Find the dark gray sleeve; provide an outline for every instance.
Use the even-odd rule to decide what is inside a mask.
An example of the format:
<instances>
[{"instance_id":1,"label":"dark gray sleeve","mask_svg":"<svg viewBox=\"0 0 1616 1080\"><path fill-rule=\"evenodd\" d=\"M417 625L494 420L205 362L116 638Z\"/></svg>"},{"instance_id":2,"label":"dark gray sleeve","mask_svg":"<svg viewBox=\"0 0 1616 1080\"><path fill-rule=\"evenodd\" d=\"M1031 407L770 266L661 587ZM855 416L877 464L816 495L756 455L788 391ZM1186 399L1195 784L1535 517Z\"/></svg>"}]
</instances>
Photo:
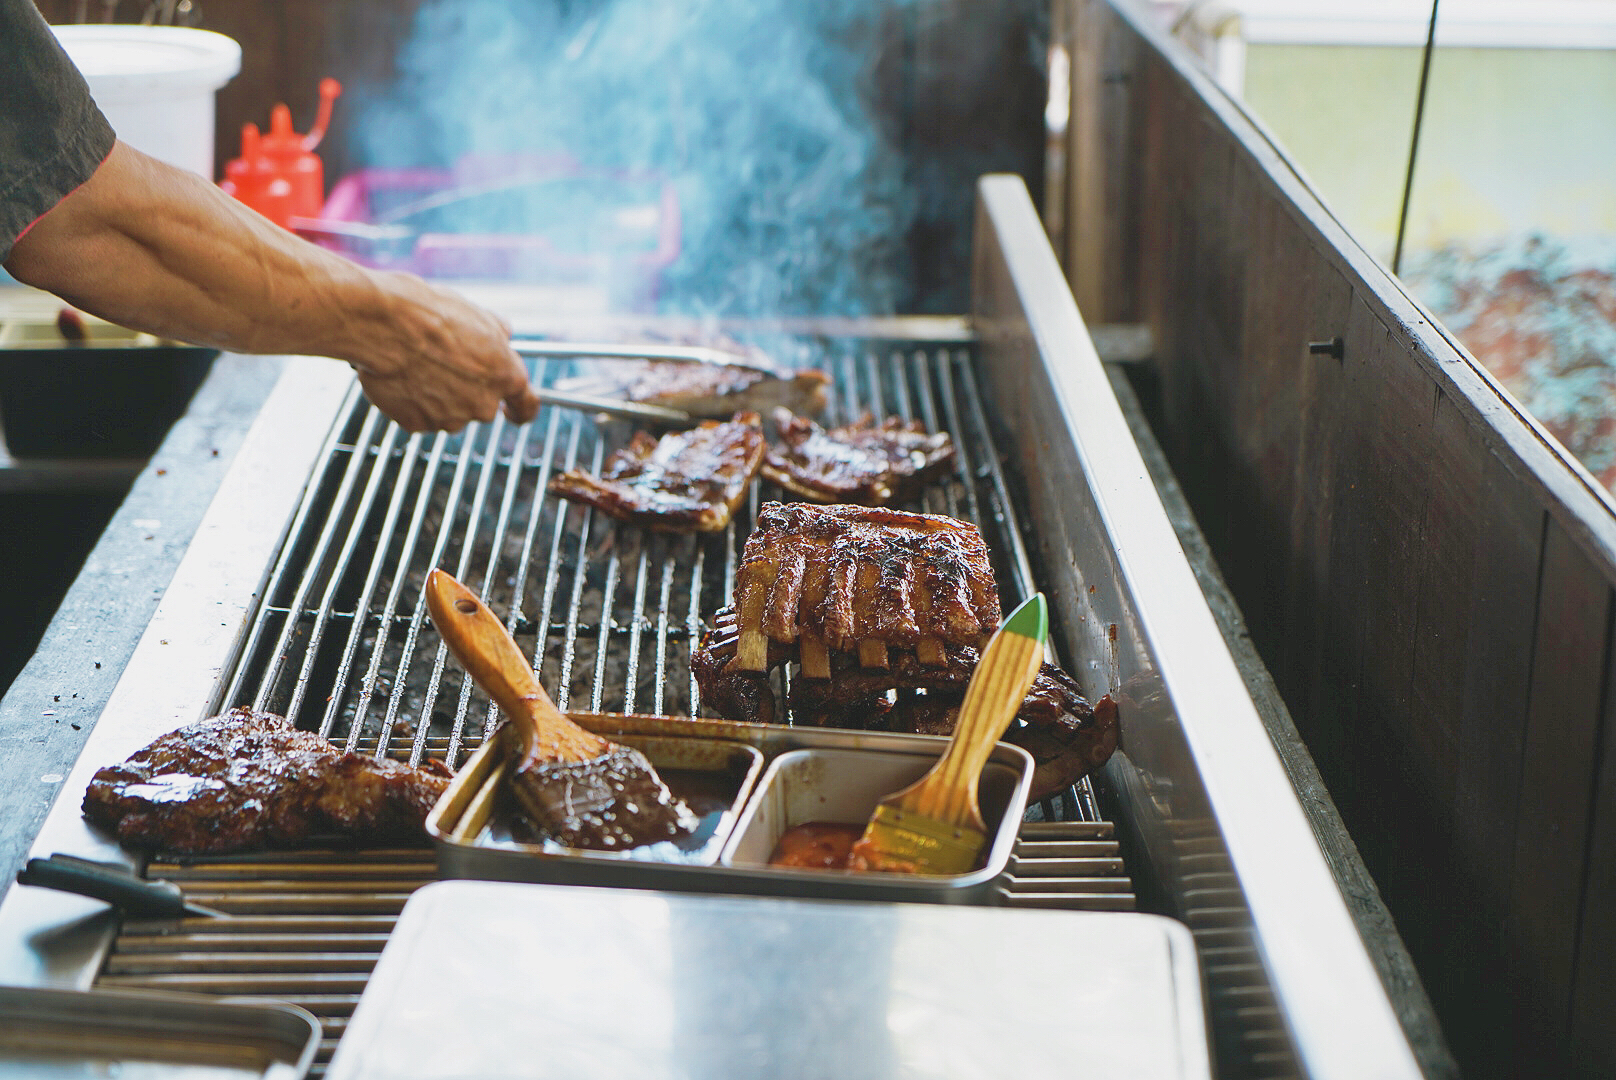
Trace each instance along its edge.
<instances>
[{"instance_id":1,"label":"dark gray sleeve","mask_svg":"<svg viewBox=\"0 0 1616 1080\"><path fill-rule=\"evenodd\" d=\"M32 223L89 178L113 148L114 132L90 96L85 80L66 55L31 0L0 0L0 263L9 257L14 242Z\"/></svg>"}]
</instances>

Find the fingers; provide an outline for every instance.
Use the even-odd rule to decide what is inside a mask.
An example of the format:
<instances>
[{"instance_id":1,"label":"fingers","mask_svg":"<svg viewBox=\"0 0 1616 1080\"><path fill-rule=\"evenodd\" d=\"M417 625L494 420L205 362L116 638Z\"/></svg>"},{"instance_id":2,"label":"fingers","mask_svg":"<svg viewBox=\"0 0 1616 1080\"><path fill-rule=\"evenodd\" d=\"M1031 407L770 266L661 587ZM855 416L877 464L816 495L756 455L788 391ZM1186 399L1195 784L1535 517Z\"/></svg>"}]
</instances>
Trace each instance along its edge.
<instances>
[{"instance_id":1,"label":"fingers","mask_svg":"<svg viewBox=\"0 0 1616 1080\"><path fill-rule=\"evenodd\" d=\"M522 388L515 393L506 397L504 403L506 416L511 422L519 424L530 422L537 414L542 402L541 398L531 385L525 382Z\"/></svg>"},{"instance_id":2,"label":"fingers","mask_svg":"<svg viewBox=\"0 0 1616 1080\"><path fill-rule=\"evenodd\" d=\"M453 292L406 275L378 275L393 299L391 332L380 335L387 346L381 362L370 362L366 356L356 362L367 396L381 410L410 431L458 430L470 421L492 422L502 411L512 423L529 423L539 411L540 398L531 386L526 365L510 346L510 329L506 321Z\"/></svg>"}]
</instances>

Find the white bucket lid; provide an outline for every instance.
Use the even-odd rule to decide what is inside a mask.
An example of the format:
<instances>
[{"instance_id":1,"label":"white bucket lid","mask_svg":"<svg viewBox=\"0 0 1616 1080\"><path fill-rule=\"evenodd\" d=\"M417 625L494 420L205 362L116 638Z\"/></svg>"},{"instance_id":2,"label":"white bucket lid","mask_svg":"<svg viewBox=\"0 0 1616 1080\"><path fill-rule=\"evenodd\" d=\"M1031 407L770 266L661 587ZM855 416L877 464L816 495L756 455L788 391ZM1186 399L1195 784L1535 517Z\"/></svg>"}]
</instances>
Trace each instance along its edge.
<instances>
[{"instance_id":1,"label":"white bucket lid","mask_svg":"<svg viewBox=\"0 0 1616 1080\"><path fill-rule=\"evenodd\" d=\"M177 94L215 91L240 71L241 49L235 40L214 32L178 27L105 24L101 25L67 25L52 27L65 50L90 85L93 93L113 98L131 94Z\"/></svg>"}]
</instances>

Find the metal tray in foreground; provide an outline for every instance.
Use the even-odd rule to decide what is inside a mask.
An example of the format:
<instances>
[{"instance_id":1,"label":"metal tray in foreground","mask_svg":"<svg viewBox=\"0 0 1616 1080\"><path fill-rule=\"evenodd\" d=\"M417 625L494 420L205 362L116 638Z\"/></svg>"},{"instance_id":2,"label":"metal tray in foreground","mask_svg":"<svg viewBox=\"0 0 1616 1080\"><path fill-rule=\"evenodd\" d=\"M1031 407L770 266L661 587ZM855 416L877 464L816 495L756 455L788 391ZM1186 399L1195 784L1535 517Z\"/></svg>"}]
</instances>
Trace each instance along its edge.
<instances>
[{"instance_id":1,"label":"metal tray in foreground","mask_svg":"<svg viewBox=\"0 0 1616 1080\"><path fill-rule=\"evenodd\" d=\"M637 1077L894 1078L1060 1080L1081 1076L1125 1080L1207 1080L1211 1075L1198 965L1189 929L1161 916L719 896L457 881L424 886L407 903L331 1064L328 1080L460 1080L464 1077L597 1080Z\"/></svg>"},{"instance_id":2,"label":"metal tray in foreground","mask_svg":"<svg viewBox=\"0 0 1616 1080\"><path fill-rule=\"evenodd\" d=\"M0 1075L35 1077L118 1077L122 1080L157 1080L298 1080L306 1074L319 1046L320 1026L311 1014L289 1003L136 990L79 991L0 986Z\"/></svg>"},{"instance_id":3,"label":"metal tray in foreground","mask_svg":"<svg viewBox=\"0 0 1616 1080\"><path fill-rule=\"evenodd\" d=\"M487 826L505 766L503 740L496 736L468 760L425 823L437 846L439 870L444 877L509 881L819 898L990 904L998 902L997 883L1009 863L1027 800L1034 764L1025 750L1005 742L996 745L983 776L980 805L991 830L984 865L964 875L918 876L651 861L507 843L495 837ZM916 777L940 756L948 740L942 737L755 724L658 716L573 713L573 719L590 730L628 743L647 738L696 741L752 747L767 761L794 749L848 750L871 756L872 766L906 756ZM754 793L755 774L736 803L736 819ZM891 791L884 787L869 792L869 806ZM885 783L888 769L872 768L869 774ZM736 821L721 826L726 837Z\"/></svg>"}]
</instances>

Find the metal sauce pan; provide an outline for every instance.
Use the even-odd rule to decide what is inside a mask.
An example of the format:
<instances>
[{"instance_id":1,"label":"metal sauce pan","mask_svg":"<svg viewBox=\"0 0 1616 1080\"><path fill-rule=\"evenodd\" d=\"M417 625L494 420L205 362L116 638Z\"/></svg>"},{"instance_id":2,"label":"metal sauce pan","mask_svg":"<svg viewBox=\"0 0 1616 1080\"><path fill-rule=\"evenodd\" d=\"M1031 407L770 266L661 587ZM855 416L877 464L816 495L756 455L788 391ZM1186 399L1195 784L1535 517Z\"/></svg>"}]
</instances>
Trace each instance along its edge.
<instances>
[{"instance_id":1,"label":"metal sauce pan","mask_svg":"<svg viewBox=\"0 0 1616 1080\"><path fill-rule=\"evenodd\" d=\"M492 806L496 792L495 767L503 752L495 738L468 761L426 822L437 845L439 873L449 878L614 886L694 892L875 900L991 904L998 902L996 883L1007 867L1029 792L1034 762L1024 750L1007 742L996 745L983 778L983 809L994 829L984 865L972 873L942 877L814 871L741 864L696 865L641 861L581 852L552 853L536 848L517 850L488 845L486 806ZM911 780L918 777L940 756L948 741L945 737L786 726L644 715L571 714L574 720L590 730L630 744L639 736L718 740L749 745L769 761L800 748L848 751L871 757L871 766L901 757ZM903 784L870 792L868 807Z\"/></svg>"},{"instance_id":2,"label":"metal sauce pan","mask_svg":"<svg viewBox=\"0 0 1616 1080\"><path fill-rule=\"evenodd\" d=\"M573 715L582 725L643 752L673 789L703 820L695 835L677 844L666 842L619 853L568 848L524 835L502 796L511 758L510 727L505 727L468 760L428 816L425 827L438 846L440 869L446 876L541 882L614 884L639 876L634 867L662 865L700 866L715 863L764 767L764 754L744 742L689 733L646 734L616 730L609 717Z\"/></svg>"},{"instance_id":3,"label":"metal sauce pan","mask_svg":"<svg viewBox=\"0 0 1616 1080\"><path fill-rule=\"evenodd\" d=\"M721 865L802 876L805 881L817 881L822 889L852 886L861 890L872 875L852 871L769 867L769 859L782 835L792 827L817 822L861 825L869 821L879 801L919 780L936 763L936 754L827 748L803 748L775 757L720 857ZM1012 852L1026 802L1030 776L1003 762L990 762L982 775L979 800L989 839L984 868L1001 855L998 867L1001 871ZM876 875L874 880L891 882L950 881L950 877L932 878ZM976 878L980 870L951 877Z\"/></svg>"}]
</instances>

